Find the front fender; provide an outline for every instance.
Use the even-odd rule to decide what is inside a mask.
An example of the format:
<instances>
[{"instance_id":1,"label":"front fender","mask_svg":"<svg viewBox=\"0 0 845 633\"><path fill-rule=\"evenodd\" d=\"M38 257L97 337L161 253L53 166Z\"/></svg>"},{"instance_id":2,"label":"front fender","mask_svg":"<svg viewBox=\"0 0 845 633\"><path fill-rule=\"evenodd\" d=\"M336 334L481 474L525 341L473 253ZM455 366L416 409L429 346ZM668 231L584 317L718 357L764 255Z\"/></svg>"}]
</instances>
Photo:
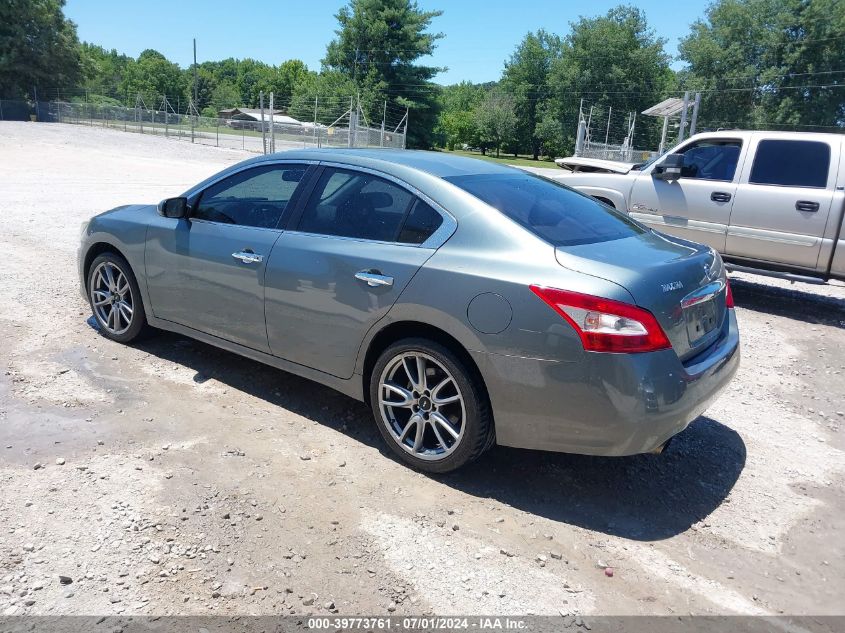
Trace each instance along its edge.
<instances>
[{"instance_id":1,"label":"front fender","mask_svg":"<svg viewBox=\"0 0 845 633\"><path fill-rule=\"evenodd\" d=\"M151 306L147 290L145 267L145 252L147 224L131 213L131 206L96 216L89 222L82 236L78 257L78 269L81 289L87 301L87 265L95 254L109 250L117 253L127 260L138 283L146 315L151 316Z\"/></svg>"}]
</instances>

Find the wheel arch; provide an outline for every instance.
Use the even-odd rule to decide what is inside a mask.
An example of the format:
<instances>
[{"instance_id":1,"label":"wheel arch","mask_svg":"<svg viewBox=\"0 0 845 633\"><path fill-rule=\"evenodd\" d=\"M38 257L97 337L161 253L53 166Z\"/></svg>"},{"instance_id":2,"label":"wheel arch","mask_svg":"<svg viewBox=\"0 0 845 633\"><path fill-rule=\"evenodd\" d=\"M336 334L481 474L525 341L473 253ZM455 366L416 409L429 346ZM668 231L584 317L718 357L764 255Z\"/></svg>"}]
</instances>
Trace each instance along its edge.
<instances>
[{"instance_id":1,"label":"wheel arch","mask_svg":"<svg viewBox=\"0 0 845 633\"><path fill-rule=\"evenodd\" d=\"M95 258L102 254L111 252L123 258L131 266L127 257L119 248L111 243L103 241L98 241L91 244L86 252L83 262L83 267L82 271L84 276L84 282L87 289L89 272L91 265ZM134 269L132 274L135 274Z\"/></svg>"},{"instance_id":2,"label":"wheel arch","mask_svg":"<svg viewBox=\"0 0 845 633\"><path fill-rule=\"evenodd\" d=\"M458 356L475 378L485 397L489 401L489 396L483 376L478 366L465 346L456 338L440 328L423 322L408 320L403 320L390 323L377 332L370 340L365 353L362 366L362 390L365 402L370 405L370 379L371 373L379 357L385 349L395 342L406 338L425 338L444 346Z\"/></svg>"}]
</instances>

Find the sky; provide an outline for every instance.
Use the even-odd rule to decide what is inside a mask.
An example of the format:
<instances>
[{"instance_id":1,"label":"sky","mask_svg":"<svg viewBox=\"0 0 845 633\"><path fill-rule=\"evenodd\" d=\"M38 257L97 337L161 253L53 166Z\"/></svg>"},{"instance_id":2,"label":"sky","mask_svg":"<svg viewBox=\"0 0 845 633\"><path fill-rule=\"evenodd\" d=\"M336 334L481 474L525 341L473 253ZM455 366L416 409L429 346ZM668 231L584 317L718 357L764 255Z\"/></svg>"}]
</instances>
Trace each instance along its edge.
<instances>
[{"instance_id":1,"label":"sky","mask_svg":"<svg viewBox=\"0 0 845 633\"><path fill-rule=\"evenodd\" d=\"M192 62L192 38L197 38L197 58L199 62L224 59L249 57L275 65L292 58L302 59L311 70L319 70L321 60L337 26L334 15L346 2L342 0L273 0L244 4L211 0L146 0L142 2L121 0L67 0L65 14L77 24L80 39L136 57L143 49L153 48L185 68ZM431 30L445 34L432 57L421 58L420 62L449 69L435 77L437 83L450 84L465 80L478 83L499 79L505 62L526 33L542 28L563 36L569 31L569 23L581 17L601 15L625 0L593 0L589 2L566 0L417 0L424 10L442 10L445 14L433 20ZM689 25L704 14L708 0L688 0L668 3L664 0L641 0L633 3L644 10L650 25L659 36L667 39L666 51L675 57L679 39L688 33ZM672 67L679 68L682 64L676 61Z\"/></svg>"}]
</instances>

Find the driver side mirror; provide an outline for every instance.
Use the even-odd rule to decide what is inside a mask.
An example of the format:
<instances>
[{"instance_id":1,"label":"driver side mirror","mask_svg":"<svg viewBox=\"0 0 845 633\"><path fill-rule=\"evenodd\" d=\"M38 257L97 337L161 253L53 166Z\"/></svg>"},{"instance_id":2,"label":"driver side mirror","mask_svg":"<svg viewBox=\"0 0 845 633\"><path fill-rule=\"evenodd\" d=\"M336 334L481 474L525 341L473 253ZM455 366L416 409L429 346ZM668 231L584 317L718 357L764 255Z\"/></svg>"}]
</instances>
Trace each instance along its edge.
<instances>
[{"instance_id":1,"label":"driver side mirror","mask_svg":"<svg viewBox=\"0 0 845 633\"><path fill-rule=\"evenodd\" d=\"M159 203L157 209L159 214L164 217L173 218L186 218L188 214L187 198L183 197L176 197L163 200Z\"/></svg>"},{"instance_id":2,"label":"driver side mirror","mask_svg":"<svg viewBox=\"0 0 845 633\"><path fill-rule=\"evenodd\" d=\"M684 154L668 154L662 162L653 169L652 178L668 181L677 180L681 175L682 169L684 165Z\"/></svg>"}]
</instances>

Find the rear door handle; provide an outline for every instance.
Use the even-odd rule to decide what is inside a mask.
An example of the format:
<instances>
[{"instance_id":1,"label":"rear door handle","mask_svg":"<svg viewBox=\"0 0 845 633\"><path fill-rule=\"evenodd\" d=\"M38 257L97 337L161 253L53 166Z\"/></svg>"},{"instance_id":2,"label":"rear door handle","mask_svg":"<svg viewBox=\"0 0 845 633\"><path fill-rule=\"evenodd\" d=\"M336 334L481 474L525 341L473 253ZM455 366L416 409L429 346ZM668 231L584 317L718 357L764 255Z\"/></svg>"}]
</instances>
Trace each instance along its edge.
<instances>
[{"instance_id":1,"label":"rear door handle","mask_svg":"<svg viewBox=\"0 0 845 633\"><path fill-rule=\"evenodd\" d=\"M257 254L252 251L248 249L246 250L232 253L232 257L240 261L245 264L259 263L263 261L263 255Z\"/></svg>"},{"instance_id":2,"label":"rear door handle","mask_svg":"<svg viewBox=\"0 0 845 633\"><path fill-rule=\"evenodd\" d=\"M711 193L710 199L715 202L729 202L731 199L731 194L726 192L715 191Z\"/></svg>"},{"instance_id":3,"label":"rear door handle","mask_svg":"<svg viewBox=\"0 0 845 633\"><path fill-rule=\"evenodd\" d=\"M366 282L368 286L372 287L383 286L392 286L394 281L393 277L388 276L381 274L379 271L365 270L355 274L356 279Z\"/></svg>"},{"instance_id":4,"label":"rear door handle","mask_svg":"<svg viewBox=\"0 0 845 633\"><path fill-rule=\"evenodd\" d=\"M809 212L817 212L820 206L818 202L801 200L798 200L795 205L796 210L800 211Z\"/></svg>"}]
</instances>

